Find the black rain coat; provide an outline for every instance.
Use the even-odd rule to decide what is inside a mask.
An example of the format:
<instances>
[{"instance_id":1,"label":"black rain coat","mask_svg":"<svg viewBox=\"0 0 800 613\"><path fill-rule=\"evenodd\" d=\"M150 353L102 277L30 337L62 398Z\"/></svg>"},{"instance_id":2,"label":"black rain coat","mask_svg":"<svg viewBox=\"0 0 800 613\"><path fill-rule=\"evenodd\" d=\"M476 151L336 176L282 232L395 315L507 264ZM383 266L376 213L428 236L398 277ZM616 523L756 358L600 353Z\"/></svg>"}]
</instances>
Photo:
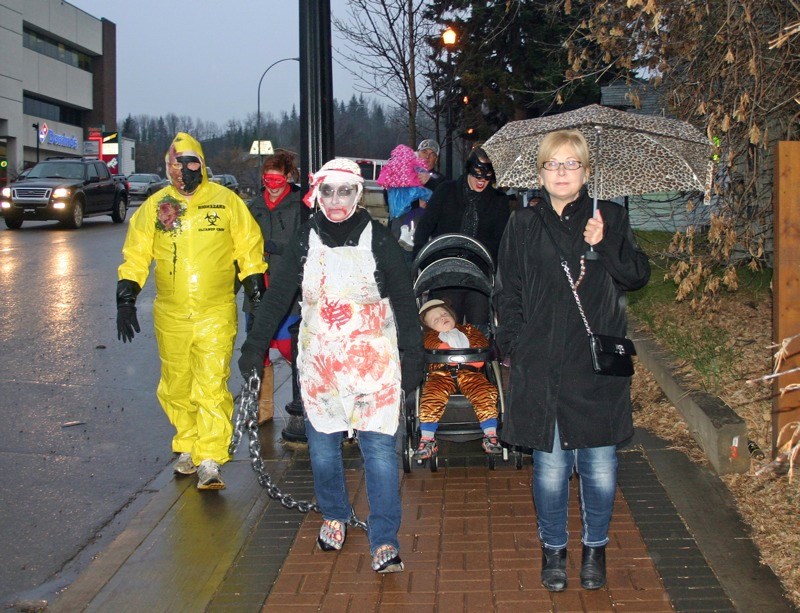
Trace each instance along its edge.
<instances>
[{"instance_id":1,"label":"black rain coat","mask_svg":"<svg viewBox=\"0 0 800 613\"><path fill-rule=\"evenodd\" d=\"M265 204L263 190L247 203L248 208L261 229L265 243L270 240L275 244L276 250L270 253L265 252L265 260L268 264L267 274L271 276L293 239L296 231L310 216L309 210L303 201L300 186L291 185L291 190L286 196L272 211ZM295 315L300 315L299 292L288 314ZM242 311L253 313L253 305L245 294Z\"/></svg>"},{"instance_id":2,"label":"black rain coat","mask_svg":"<svg viewBox=\"0 0 800 613\"><path fill-rule=\"evenodd\" d=\"M441 183L436 189L418 223L414 236L414 253L415 257L429 239L448 233L462 233L462 223L467 206L465 195L469 188L467 184L467 175L463 174L458 179ZM509 199L505 194L489 185L477 197L478 228L475 238L486 247L495 263L497 259L497 252L501 237L510 215Z\"/></svg>"},{"instance_id":3,"label":"black rain coat","mask_svg":"<svg viewBox=\"0 0 800 613\"><path fill-rule=\"evenodd\" d=\"M553 448L556 419L563 449L587 448L617 444L629 438L633 433L629 378L597 375L593 372L587 334L554 245L541 224L546 223L569 265L574 281L580 275L580 259L588 247L583 238L583 231L592 213L592 202L584 189L576 201L567 205L559 218L545 192L546 203L520 210L513 214L501 241L494 298L499 322L498 343L503 353L510 356L511 368L507 407L501 438L511 444L548 452ZM605 224L604 239L594 247L600 259L586 261L586 272L578 290L592 332L623 337L627 328L625 291L642 288L649 281L650 268L647 256L636 244L625 209L612 202L600 201L598 205Z\"/></svg>"}]
</instances>

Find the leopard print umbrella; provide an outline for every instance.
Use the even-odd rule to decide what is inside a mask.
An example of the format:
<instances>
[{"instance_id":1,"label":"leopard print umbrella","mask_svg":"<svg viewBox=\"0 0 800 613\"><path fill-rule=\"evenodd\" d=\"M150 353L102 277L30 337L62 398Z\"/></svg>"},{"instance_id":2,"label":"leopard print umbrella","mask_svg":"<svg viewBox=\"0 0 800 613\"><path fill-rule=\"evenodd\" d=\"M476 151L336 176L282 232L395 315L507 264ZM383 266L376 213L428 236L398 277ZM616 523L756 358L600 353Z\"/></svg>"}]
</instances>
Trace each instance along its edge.
<instances>
[{"instance_id":1,"label":"leopard print umbrella","mask_svg":"<svg viewBox=\"0 0 800 613\"><path fill-rule=\"evenodd\" d=\"M712 165L712 145L703 133L686 122L655 116L623 112L599 105L590 105L576 110L539 118L509 122L489 139L483 146L494 166L498 185L504 188L536 188L540 186L536 161L539 144L547 133L563 129L579 129L589 143L591 172L596 176L589 180L589 193L596 198L606 199L622 196L672 191L704 191L708 200L710 196Z\"/></svg>"}]
</instances>

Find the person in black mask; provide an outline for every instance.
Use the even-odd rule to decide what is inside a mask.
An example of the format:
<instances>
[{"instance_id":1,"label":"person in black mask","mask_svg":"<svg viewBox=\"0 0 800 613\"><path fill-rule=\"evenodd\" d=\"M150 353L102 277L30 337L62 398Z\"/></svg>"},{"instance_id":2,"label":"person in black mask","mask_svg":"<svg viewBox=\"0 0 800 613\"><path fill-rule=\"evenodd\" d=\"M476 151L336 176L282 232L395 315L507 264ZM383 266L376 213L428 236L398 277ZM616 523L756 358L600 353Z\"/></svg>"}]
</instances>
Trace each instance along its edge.
<instances>
[{"instance_id":1,"label":"person in black mask","mask_svg":"<svg viewBox=\"0 0 800 613\"><path fill-rule=\"evenodd\" d=\"M117 329L119 341L131 342L140 329L136 306L138 295L152 273L156 293L152 303L152 316L161 364L161 375L156 394L175 431L171 450L178 455L172 470L178 475L197 475L199 490L224 489L220 466L232 459L229 452L232 430L233 398L229 389L230 363L237 331L234 278L237 274L250 300L258 303L264 294L264 242L260 228L242 200L232 191L208 180L202 145L188 133L178 132L164 157L170 185L146 199L130 219L117 278Z\"/></svg>"},{"instance_id":2,"label":"person in black mask","mask_svg":"<svg viewBox=\"0 0 800 613\"><path fill-rule=\"evenodd\" d=\"M506 195L492 186L496 178L491 162L484 149L475 148L466 160L465 173L455 180L445 182L436 189L418 225L414 238L414 256L432 238L449 233L460 233L476 239L485 246L495 262L502 236L510 215L509 201ZM435 297L445 300L451 304L460 320L480 326L487 324L489 317L489 298L474 290L453 287L438 290Z\"/></svg>"}]
</instances>

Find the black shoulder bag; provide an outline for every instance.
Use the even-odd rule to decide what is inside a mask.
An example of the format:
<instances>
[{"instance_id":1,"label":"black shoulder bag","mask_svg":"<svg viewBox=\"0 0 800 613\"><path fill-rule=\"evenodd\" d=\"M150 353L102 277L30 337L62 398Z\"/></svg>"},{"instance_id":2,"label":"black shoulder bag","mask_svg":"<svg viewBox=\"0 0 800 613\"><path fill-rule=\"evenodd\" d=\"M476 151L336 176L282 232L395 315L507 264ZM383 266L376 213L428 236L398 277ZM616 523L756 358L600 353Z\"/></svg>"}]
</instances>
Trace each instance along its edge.
<instances>
[{"instance_id":1,"label":"black shoulder bag","mask_svg":"<svg viewBox=\"0 0 800 613\"><path fill-rule=\"evenodd\" d=\"M561 266L564 271L578 308L589 339L589 344L594 372L599 375L631 377L634 372L632 356L636 354L633 342L625 337L617 337L592 333L577 291L578 284L573 281L568 264L546 224L541 212L537 206L537 212L541 223L554 246L559 257Z\"/></svg>"}]
</instances>

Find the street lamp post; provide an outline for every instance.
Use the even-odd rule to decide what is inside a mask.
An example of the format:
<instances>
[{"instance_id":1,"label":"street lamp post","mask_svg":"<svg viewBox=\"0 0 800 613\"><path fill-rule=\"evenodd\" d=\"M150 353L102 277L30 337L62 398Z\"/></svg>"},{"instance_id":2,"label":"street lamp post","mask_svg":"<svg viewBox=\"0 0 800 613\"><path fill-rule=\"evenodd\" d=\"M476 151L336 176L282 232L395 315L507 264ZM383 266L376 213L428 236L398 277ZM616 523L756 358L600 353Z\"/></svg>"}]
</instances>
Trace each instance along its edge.
<instances>
[{"instance_id":1,"label":"street lamp post","mask_svg":"<svg viewBox=\"0 0 800 613\"><path fill-rule=\"evenodd\" d=\"M40 148L39 144L40 144L39 136L40 124L37 122L32 124L32 128L36 131L36 136L35 140L36 146L36 162L38 163L40 160Z\"/></svg>"},{"instance_id":2,"label":"street lamp post","mask_svg":"<svg viewBox=\"0 0 800 613\"><path fill-rule=\"evenodd\" d=\"M454 76L451 65L451 47L457 43L457 33L449 26L442 34L442 41L447 51L447 61L448 67L451 71L447 92L446 105L447 103L446 126L445 125L446 134L445 139L447 166L445 174L449 178L453 178L453 143L452 132L453 128L452 123L452 105L451 101Z\"/></svg>"},{"instance_id":3,"label":"street lamp post","mask_svg":"<svg viewBox=\"0 0 800 613\"><path fill-rule=\"evenodd\" d=\"M280 63L287 61L300 61L300 57L288 57L276 61L269 65L262 74L258 82L257 103L257 118L256 135L259 159L259 173L263 161L263 157L261 153L261 136L260 129L261 125L260 106L260 91L263 80L271 68Z\"/></svg>"}]
</instances>

